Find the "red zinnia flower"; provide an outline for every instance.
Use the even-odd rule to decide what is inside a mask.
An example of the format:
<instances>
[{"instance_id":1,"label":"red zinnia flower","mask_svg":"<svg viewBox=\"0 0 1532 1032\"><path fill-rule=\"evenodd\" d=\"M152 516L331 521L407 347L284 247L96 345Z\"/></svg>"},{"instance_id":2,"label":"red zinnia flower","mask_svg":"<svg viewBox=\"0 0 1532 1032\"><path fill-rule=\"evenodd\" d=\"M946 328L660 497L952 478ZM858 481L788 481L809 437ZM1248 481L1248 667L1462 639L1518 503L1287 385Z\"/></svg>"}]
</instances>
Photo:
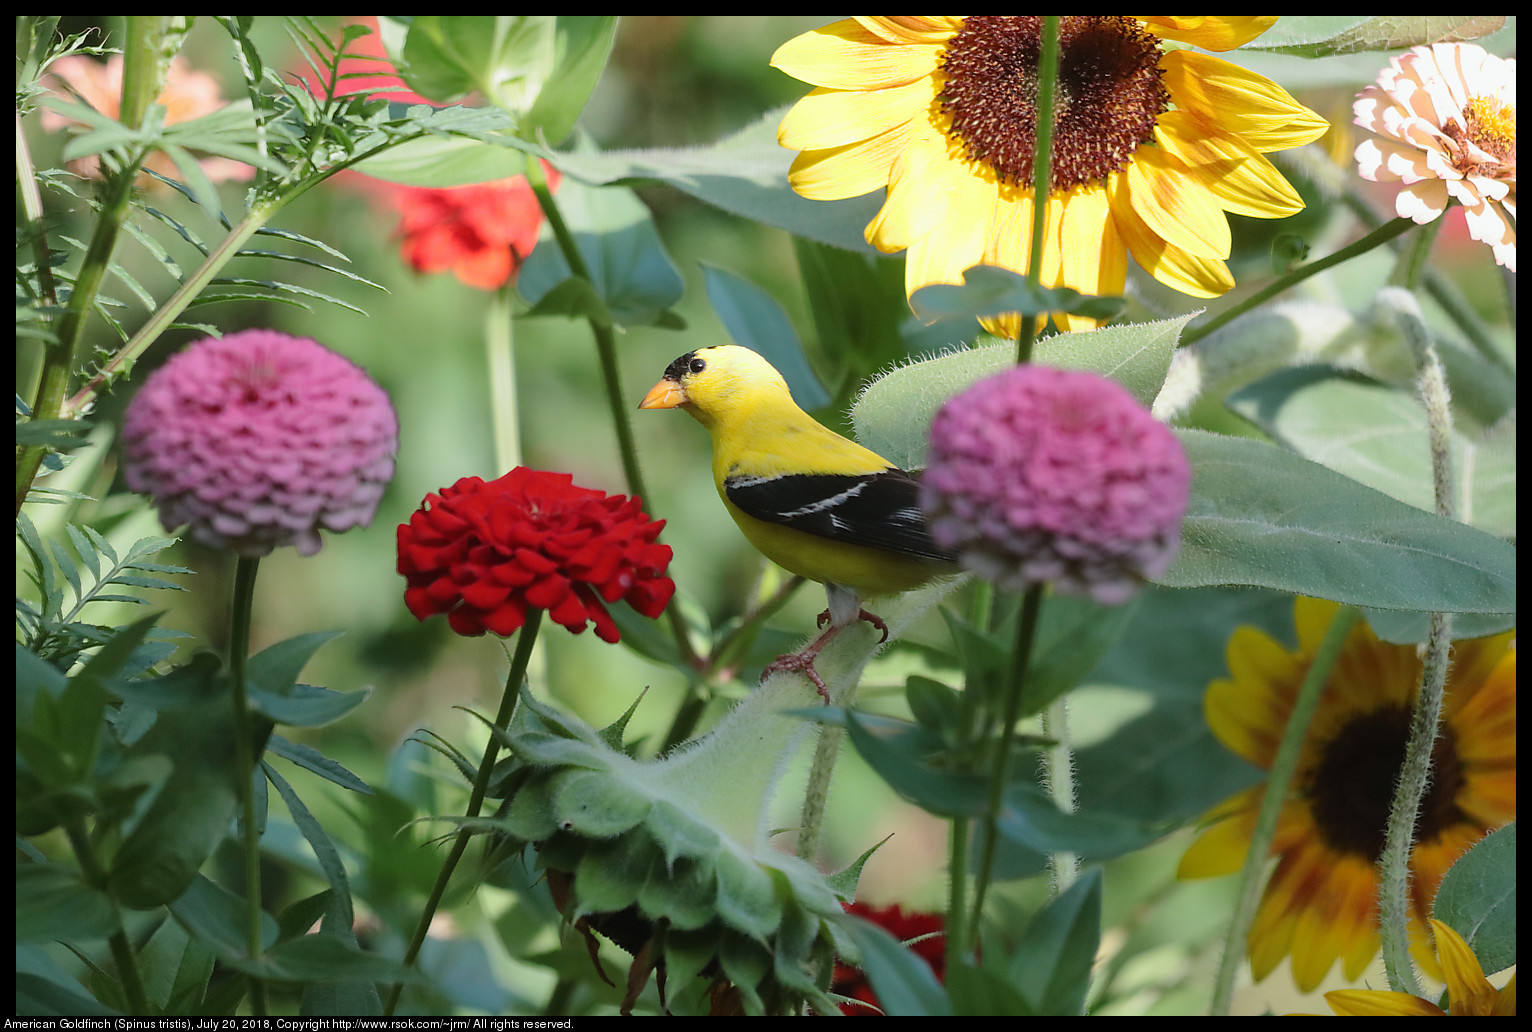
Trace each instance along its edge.
<instances>
[{"instance_id":1,"label":"red zinnia flower","mask_svg":"<svg viewBox=\"0 0 1532 1032\"><path fill-rule=\"evenodd\" d=\"M535 195L524 175L502 180L451 188L395 187L390 193L392 203L402 216L399 231L402 257L418 272L452 271L465 285L492 291L514 278L536 244L543 216ZM558 171L543 163L550 189L558 185Z\"/></svg>"},{"instance_id":2,"label":"red zinnia flower","mask_svg":"<svg viewBox=\"0 0 1532 1032\"><path fill-rule=\"evenodd\" d=\"M876 924L907 944L913 939L921 940L908 946L910 950L930 966L939 983L945 981L945 947L944 920L940 915L907 913L898 905L876 908L857 902L845 907L846 912ZM840 1006L844 1015L869 1016L881 1013L881 1006L862 970L837 960L832 977L831 992L860 1001L872 1007L846 1003Z\"/></svg>"},{"instance_id":3,"label":"red zinnia flower","mask_svg":"<svg viewBox=\"0 0 1532 1032\"><path fill-rule=\"evenodd\" d=\"M423 506L398 528L398 572L407 577L406 605L418 619L445 612L453 631L465 635L495 634L508 637L523 625L528 607L546 610L554 620L577 634L592 620L599 638L615 644L620 634L604 604L622 600L650 619L662 613L676 587L664 574L672 555L671 547L654 543L666 521L652 521L641 509L639 499L573 486L571 475L517 468L491 482L472 476L427 497Z\"/></svg>"}]
</instances>

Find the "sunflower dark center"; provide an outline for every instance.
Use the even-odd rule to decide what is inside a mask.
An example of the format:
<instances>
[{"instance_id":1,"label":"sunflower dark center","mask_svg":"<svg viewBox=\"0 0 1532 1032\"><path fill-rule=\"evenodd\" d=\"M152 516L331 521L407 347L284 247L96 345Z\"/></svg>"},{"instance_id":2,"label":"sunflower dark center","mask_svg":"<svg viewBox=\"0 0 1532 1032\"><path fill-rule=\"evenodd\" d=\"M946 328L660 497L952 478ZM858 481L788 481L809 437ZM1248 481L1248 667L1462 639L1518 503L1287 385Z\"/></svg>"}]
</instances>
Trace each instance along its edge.
<instances>
[{"instance_id":1,"label":"sunflower dark center","mask_svg":"<svg viewBox=\"0 0 1532 1032\"><path fill-rule=\"evenodd\" d=\"M1320 760L1306 789L1320 839L1329 847L1339 852L1364 856L1374 862L1381 856L1389 810L1403 759L1410 728L1410 711L1400 706L1357 715L1323 746ZM1433 750L1431 779L1422 803L1413 841L1428 841L1438 836L1447 826L1465 819L1456 802L1465 781L1451 727L1442 727Z\"/></svg>"},{"instance_id":2,"label":"sunflower dark center","mask_svg":"<svg viewBox=\"0 0 1532 1032\"><path fill-rule=\"evenodd\" d=\"M1151 139L1156 118L1169 105L1170 95L1161 82L1159 41L1133 18L1114 16L1064 16L1060 24L1060 57L1055 101L1050 190L1059 191L1097 180L1126 166L1135 148ZM1030 186L1033 172L1041 23L1040 16L981 16L967 18L962 29L947 43L942 58L941 111L951 118L950 135L960 142L968 159L989 165L1003 184Z\"/></svg>"}]
</instances>

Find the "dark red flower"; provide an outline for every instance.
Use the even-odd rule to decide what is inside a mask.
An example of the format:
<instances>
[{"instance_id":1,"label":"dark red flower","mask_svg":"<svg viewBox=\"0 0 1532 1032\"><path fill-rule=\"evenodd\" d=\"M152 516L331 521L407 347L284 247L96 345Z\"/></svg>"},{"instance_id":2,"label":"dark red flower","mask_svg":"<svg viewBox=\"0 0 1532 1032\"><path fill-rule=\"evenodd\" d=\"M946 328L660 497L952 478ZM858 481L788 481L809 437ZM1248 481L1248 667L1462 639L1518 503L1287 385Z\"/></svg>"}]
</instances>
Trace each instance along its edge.
<instances>
[{"instance_id":1,"label":"dark red flower","mask_svg":"<svg viewBox=\"0 0 1532 1032\"><path fill-rule=\"evenodd\" d=\"M940 983L945 981L945 950L944 919L941 915L908 913L898 905L879 908L856 902L844 907L847 913L877 924L902 942L926 936L908 947L914 954L926 962ZM881 1007L864 973L859 969L837 960L833 972L830 992L872 1005L871 1007L848 1003L840 1005L843 1014L854 1016L868 1016L880 1014Z\"/></svg>"},{"instance_id":2,"label":"dark red flower","mask_svg":"<svg viewBox=\"0 0 1532 1032\"><path fill-rule=\"evenodd\" d=\"M514 278L536 244L543 216L535 195L524 175L492 182L447 188L395 186L390 193L391 201L402 217L399 230L402 257L418 272L452 271L465 285L492 291ZM550 189L558 185L558 171L543 163Z\"/></svg>"},{"instance_id":3,"label":"dark red flower","mask_svg":"<svg viewBox=\"0 0 1532 1032\"><path fill-rule=\"evenodd\" d=\"M652 521L641 509L639 499L573 486L571 475L518 467L493 482L470 476L426 498L421 508L398 531L398 572L407 578L406 605L419 620L445 612L454 631L471 637L489 632L508 637L524 624L528 608L540 608L575 634L594 621L597 636L608 642L618 642L619 632L604 604L622 600L647 617L658 617L675 591L674 581L663 575L673 554L669 546L654 543L666 521Z\"/></svg>"}]
</instances>

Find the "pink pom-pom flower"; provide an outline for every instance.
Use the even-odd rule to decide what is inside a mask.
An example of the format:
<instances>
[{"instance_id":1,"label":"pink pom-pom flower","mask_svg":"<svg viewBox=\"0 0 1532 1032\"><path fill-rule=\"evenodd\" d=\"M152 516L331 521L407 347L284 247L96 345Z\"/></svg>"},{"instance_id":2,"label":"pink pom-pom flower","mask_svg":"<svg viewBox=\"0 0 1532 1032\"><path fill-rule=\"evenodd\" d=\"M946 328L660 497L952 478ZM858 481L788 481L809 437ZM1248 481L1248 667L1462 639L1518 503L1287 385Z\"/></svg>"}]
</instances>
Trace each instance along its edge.
<instances>
[{"instance_id":1,"label":"pink pom-pom flower","mask_svg":"<svg viewBox=\"0 0 1532 1032\"><path fill-rule=\"evenodd\" d=\"M228 548L245 558L259 558L288 543L310 556L321 548L320 528L338 532L369 523L394 470L399 424L386 393L360 368L314 341L264 329L252 329L194 343L148 377L127 409L123 433L123 473L129 488L152 497L167 531L185 525L190 538L209 548Z\"/></svg>"},{"instance_id":2,"label":"pink pom-pom flower","mask_svg":"<svg viewBox=\"0 0 1532 1032\"><path fill-rule=\"evenodd\" d=\"M1024 364L981 381L946 403L933 422L921 499L937 544L958 554L964 567L1008 590L1022 590L1039 582L1052 582L1061 593L1088 596L1104 605L1127 602L1144 580L1164 573L1180 548L1180 524L1188 503L1191 471L1180 441L1121 385L1093 373Z\"/></svg>"}]
</instances>

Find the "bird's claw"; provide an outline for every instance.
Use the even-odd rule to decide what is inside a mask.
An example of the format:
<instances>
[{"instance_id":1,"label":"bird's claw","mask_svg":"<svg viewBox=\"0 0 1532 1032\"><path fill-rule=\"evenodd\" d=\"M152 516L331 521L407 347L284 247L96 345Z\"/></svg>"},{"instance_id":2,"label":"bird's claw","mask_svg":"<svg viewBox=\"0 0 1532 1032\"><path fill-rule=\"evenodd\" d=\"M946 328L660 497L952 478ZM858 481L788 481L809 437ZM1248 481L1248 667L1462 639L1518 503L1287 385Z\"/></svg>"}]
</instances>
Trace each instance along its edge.
<instances>
[{"instance_id":1,"label":"bird's claw","mask_svg":"<svg viewBox=\"0 0 1532 1032\"><path fill-rule=\"evenodd\" d=\"M772 674L782 672L791 672L804 674L815 686L818 693L824 700L825 705L831 704L827 686L814 667L814 656L803 653L793 653L780 656L764 668L761 677L762 683Z\"/></svg>"}]
</instances>

